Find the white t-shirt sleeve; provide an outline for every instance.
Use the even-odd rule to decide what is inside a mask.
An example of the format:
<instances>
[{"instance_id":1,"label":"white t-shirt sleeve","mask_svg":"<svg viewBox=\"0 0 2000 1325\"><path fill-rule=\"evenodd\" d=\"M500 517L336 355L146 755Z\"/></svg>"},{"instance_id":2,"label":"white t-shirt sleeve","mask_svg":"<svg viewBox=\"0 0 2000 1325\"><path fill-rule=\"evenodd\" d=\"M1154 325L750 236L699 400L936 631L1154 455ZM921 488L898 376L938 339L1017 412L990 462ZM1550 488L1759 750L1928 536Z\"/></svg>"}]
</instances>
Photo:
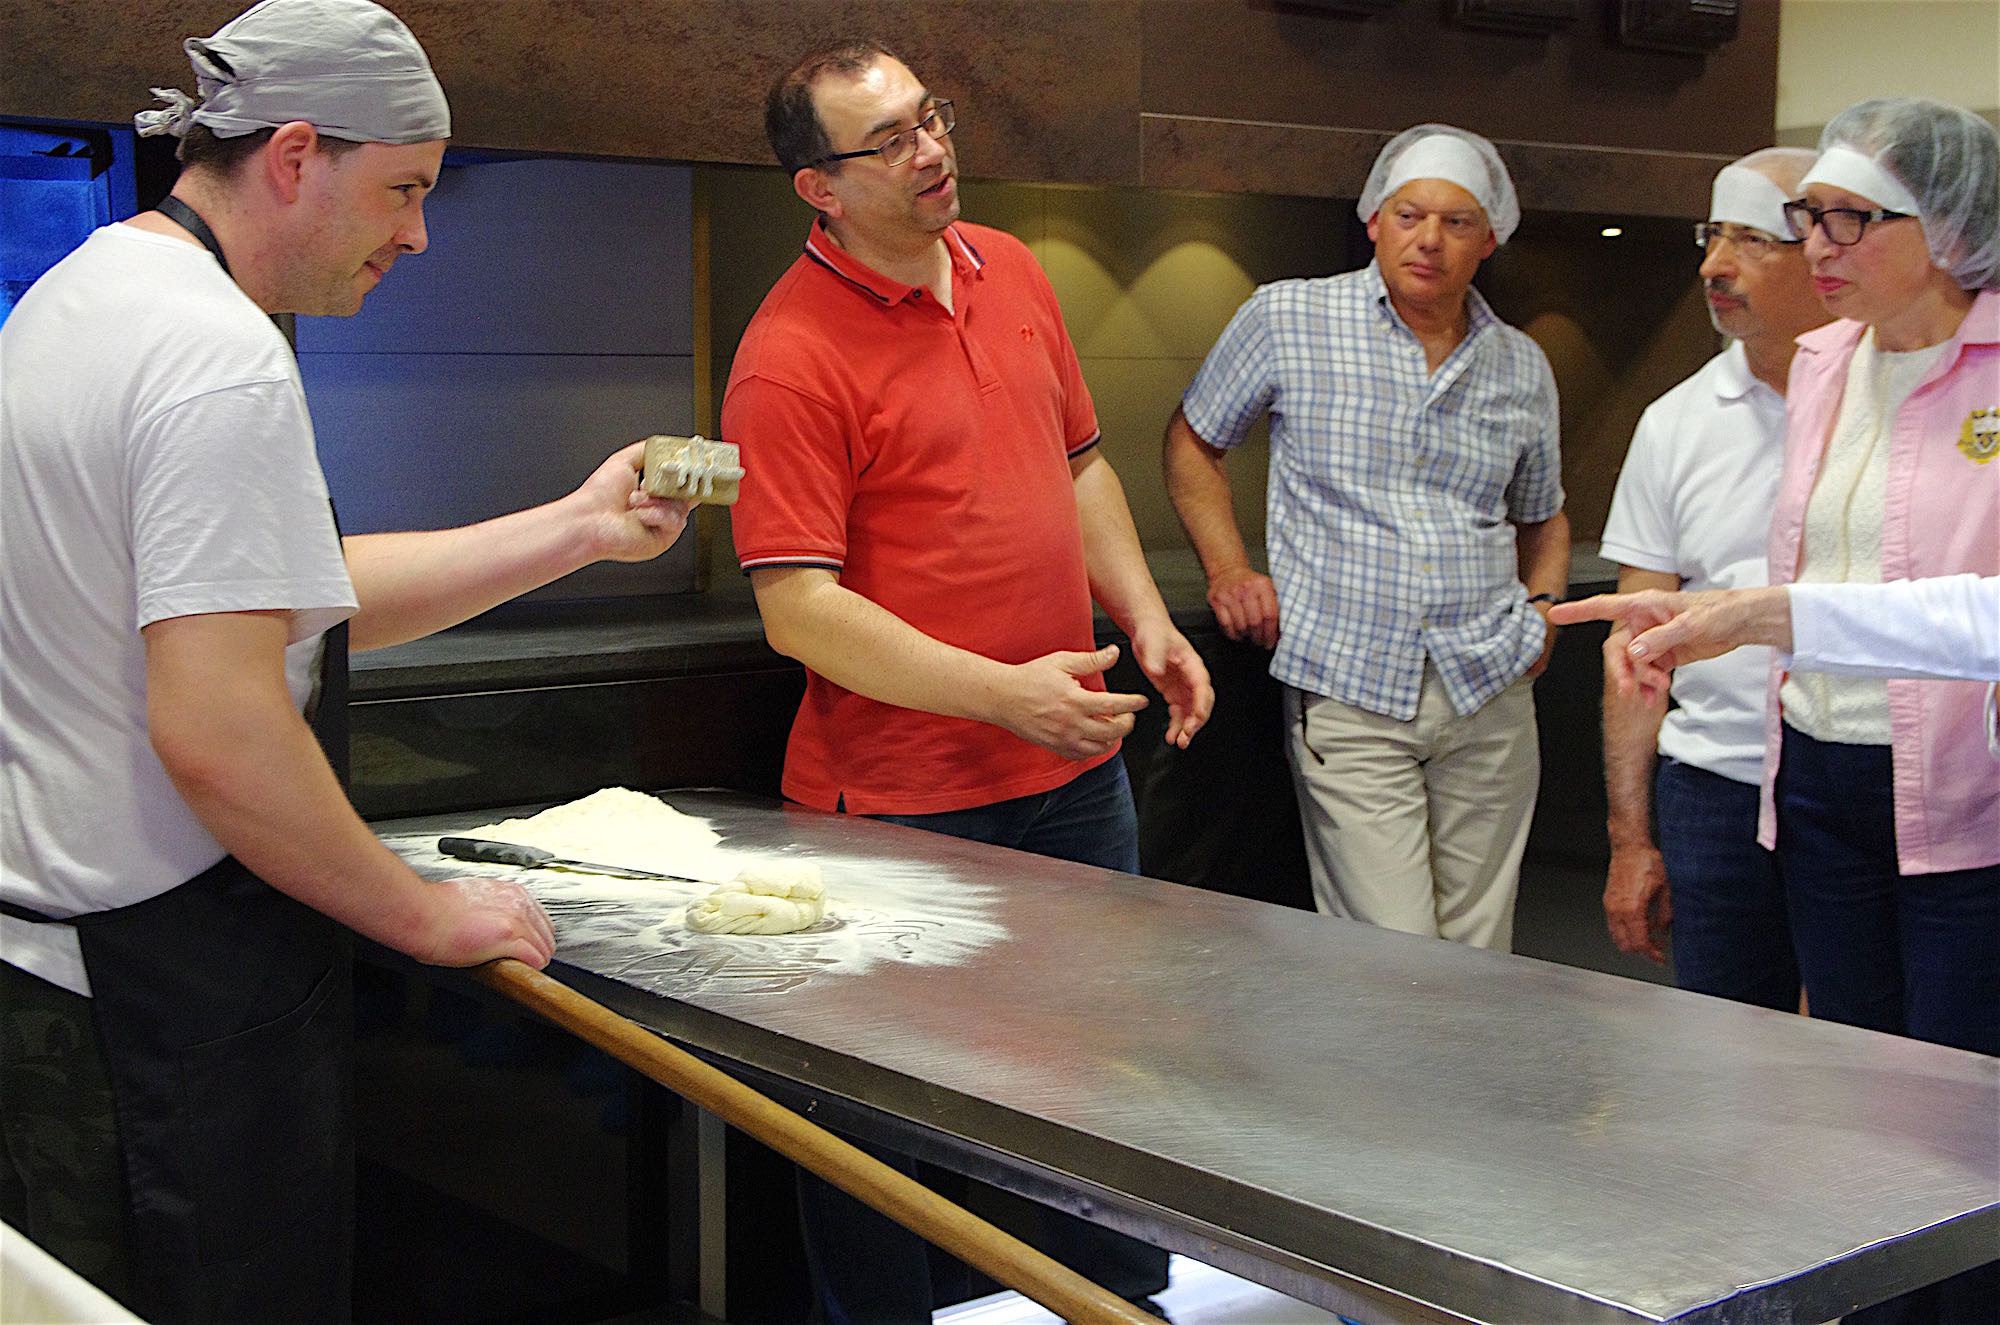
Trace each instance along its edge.
<instances>
[{"instance_id":1,"label":"white t-shirt sleeve","mask_svg":"<svg viewBox=\"0 0 2000 1325\"><path fill-rule=\"evenodd\" d=\"M325 483L313 451L310 421L296 380L277 378L210 391L177 404L145 422L132 454L131 492L137 628L177 616L240 611L283 610L291 612L290 641L305 640L352 614L357 604L338 541Z\"/></svg>"},{"instance_id":2,"label":"white t-shirt sleeve","mask_svg":"<svg viewBox=\"0 0 2000 1325\"><path fill-rule=\"evenodd\" d=\"M2000 578L1965 574L1873 584L1795 582L1788 588L1793 619L1792 669L1880 677L2000 680Z\"/></svg>"},{"instance_id":3,"label":"white t-shirt sleeve","mask_svg":"<svg viewBox=\"0 0 2000 1325\"><path fill-rule=\"evenodd\" d=\"M1618 478L1600 544L1599 555L1624 566L1664 573L1681 574L1672 504L1675 488L1670 466L1672 422L1664 418L1659 403L1643 413Z\"/></svg>"}]
</instances>

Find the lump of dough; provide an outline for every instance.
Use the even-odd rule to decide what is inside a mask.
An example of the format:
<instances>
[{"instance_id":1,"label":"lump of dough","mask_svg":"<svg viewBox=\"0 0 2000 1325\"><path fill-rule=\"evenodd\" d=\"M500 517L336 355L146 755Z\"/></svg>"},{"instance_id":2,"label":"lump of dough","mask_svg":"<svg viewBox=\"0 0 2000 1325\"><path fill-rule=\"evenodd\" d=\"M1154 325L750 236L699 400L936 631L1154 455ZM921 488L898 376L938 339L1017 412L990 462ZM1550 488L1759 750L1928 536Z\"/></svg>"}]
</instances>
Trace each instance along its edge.
<instances>
[{"instance_id":1,"label":"lump of dough","mask_svg":"<svg viewBox=\"0 0 2000 1325\"><path fill-rule=\"evenodd\" d=\"M824 885L819 867L813 863L772 861L746 866L730 881L688 907L687 925L702 933L779 934L796 932L814 926L824 916Z\"/></svg>"}]
</instances>

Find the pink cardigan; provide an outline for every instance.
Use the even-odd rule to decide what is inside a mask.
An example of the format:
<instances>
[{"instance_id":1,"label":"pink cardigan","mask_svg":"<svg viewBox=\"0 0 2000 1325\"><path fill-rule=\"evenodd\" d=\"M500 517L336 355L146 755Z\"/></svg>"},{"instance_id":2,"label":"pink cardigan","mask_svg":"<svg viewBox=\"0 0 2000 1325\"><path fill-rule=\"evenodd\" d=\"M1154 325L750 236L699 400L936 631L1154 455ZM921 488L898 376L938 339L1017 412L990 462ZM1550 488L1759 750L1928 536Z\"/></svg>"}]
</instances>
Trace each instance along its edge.
<instances>
[{"instance_id":1,"label":"pink cardigan","mask_svg":"<svg viewBox=\"0 0 2000 1325\"><path fill-rule=\"evenodd\" d=\"M1897 415L1891 433L1882 545L1882 580L1972 572L1986 577L2000 573L2000 292L1981 291L1949 345ZM1892 680L1887 682L1892 738L1892 780L1899 867L1904 875L1940 872L2000 864L2000 771L1989 752L1984 731L1984 683ZM1768 544L1770 584L1786 584L1797 578L1806 508L1838 413L1850 362L1865 327L1843 319L1801 337L1789 378L1784 466ZM1766 750L1758 841L1775 846L1776 822L1773 793L1781 747L1780 667L1774 662L1767 691Z\"/></svg>"}]
</instances>

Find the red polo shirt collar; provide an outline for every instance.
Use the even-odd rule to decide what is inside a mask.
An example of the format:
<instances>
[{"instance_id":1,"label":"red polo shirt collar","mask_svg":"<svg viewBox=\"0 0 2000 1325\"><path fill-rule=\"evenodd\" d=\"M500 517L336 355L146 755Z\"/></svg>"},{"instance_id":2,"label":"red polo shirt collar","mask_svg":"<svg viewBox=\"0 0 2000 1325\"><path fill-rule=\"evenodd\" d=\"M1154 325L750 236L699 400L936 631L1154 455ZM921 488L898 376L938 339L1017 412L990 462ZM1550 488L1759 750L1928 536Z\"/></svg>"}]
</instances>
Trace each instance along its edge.
<instances>
[{"instance_id":1,"label":"red polo shirt collar","mask_svg":"<svg viewBox=\"0 0 2000 1325\"><path fill-rule=\"evenodd\" d=\"M884 276L853 257L826 232L823 218L816 218L805 242L805 252L808 257L883 306L892 306L902 302L921 289ZM954 223L942 235L957 277L978 276L986 262Z\"/></svg>"}]
</instances>

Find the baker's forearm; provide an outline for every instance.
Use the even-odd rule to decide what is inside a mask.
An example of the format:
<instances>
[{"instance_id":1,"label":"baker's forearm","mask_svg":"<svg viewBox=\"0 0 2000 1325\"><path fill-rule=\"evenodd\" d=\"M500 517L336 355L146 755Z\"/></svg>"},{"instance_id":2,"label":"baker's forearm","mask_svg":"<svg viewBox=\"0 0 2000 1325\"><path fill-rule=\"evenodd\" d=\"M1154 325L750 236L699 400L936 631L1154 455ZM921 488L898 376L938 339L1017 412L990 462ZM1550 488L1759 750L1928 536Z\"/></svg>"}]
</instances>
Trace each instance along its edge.
<instances>
[{"instance_id":1,"label":"baker's forearm","mask_svg":"<svg viewBox=\"0 0 2000 1325\"><path fill-rule=\"evenodd\" d=\"M1192 429L1178 407L1167 427L1163 447L1163 466L1169 498L1210 582L1251 569L1248 551L1235 517L1232 496L1226 473L1226 454L1205 444Z\"/></svg>"},{"instance_id":2,"label":"baker's forearm","mask_svg":"<svg viewBox=\"0 0 2000 1325\"><path fill-rule=\"evenodd\" d=\"M686 523L687 503L644 498L637 487L645 446L635 442L610 456L573 492L553 502L457 529L355 536L342 541L360 607L351 624L350 646L360 651L420 637L462 621L598 560L637 561L657 556L675 541Z\"/></svg>"},{"instance_id":3,"label":"baker's forearm","mask_svg":"<svg viewBox=\"0 0 2000 1325\"><path fill-rule=\"evenodd\" d=\"M1147 566L1122 485L1111 465L1100 455L1101 448L1094 448L1073 466L1074 487L1082 533L1085 567L1092 596L1129 637L1136 638L1143 629L1161 627L1168 622L1168 611Z\"/></svg>"},{"instance_id":4,"label":"baker's forearm","mask_svg":"<svg viewBox=\"0 0 2000 1325\"><path fill-rule=\"evenodd\" d=\"M310 731L292 706L284 685L281 658L286 628L284 614L233 614L216 648L218 618L180 618L146 627L149 732L155 750L183 800L229 852L275 888L386 945L421 959L433 957L440 920L430 888L382 844L352 809Z\"/></svg>"},{"instance_id":5,"label":"baker's forearm","mask_svg":"<svg viewBox=\"0 0 2000 1325\"><path fill-rule=\"evenodd\" d=\"M357 650L378 648L418 638L463 621L595 561L587 535L558 503L464 527L446 530L351 536L342 541L360 607L351 623L351 647Z\"/></svg>"}]
</instances>

